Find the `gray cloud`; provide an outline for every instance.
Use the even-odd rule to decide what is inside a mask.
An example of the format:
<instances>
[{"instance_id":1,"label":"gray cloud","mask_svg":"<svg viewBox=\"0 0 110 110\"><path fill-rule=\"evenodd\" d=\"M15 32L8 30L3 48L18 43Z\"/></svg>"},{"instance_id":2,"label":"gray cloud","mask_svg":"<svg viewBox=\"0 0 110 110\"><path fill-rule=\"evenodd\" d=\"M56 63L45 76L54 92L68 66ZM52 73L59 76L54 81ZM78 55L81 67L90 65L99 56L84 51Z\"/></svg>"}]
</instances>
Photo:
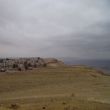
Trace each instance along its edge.
<instances>
[{"instance_id":1,"label":"gray cloud","mask_svg":"<svg viewBox=\"0 0 110 110\"><path fill-rule=\"evenodd\" d=\"M110 16L109 7L110 3L109 0L74 0L53 0L55 1L47 0L10 0L12 1L6 0L0 0L0 56L29 56L58 57L69 57L92 58L110 58L110 31L109 33L110 27Z\"/></svg>"}]
</instances>

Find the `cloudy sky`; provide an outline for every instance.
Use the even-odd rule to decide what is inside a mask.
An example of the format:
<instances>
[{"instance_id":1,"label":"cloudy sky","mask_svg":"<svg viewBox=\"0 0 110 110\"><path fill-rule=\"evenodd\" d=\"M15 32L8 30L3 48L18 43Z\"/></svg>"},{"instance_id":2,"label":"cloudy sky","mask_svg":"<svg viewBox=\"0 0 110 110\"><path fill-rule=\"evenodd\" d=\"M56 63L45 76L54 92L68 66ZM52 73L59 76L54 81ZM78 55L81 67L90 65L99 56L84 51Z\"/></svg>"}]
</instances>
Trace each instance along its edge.
<instances>
[{"instance_id":1,"label":"cloudy sky","mask_svg":"<svg viewBox=\"0 0 110 110\"><path fill-rule=\"evenodd\" d=\"M31 56L52 57L72 57L96 59L110 59L110 0L0 0L0 57L22 57L26 56L27 57Z\"/></svg>"}]
</instances>

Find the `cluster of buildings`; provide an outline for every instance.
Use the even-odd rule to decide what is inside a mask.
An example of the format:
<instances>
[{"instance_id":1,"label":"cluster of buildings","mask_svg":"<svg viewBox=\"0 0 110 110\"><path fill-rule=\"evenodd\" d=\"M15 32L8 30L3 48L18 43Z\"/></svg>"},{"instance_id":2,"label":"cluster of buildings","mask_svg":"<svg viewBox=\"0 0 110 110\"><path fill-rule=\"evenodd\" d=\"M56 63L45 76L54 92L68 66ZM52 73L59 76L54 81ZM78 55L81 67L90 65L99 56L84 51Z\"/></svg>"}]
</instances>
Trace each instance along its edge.
<instances>
[{"instance_id":1,"label":"cluster of buildings","mask_svg":"<svg viewBox=\"0 0 110 110\"><path fill-rule=\"evenodd\" d=\"M15 59L11 58L8 58L0 59L0 72L13 71L19 71L28 70L32 70L34 68L41 67L45 67L46 65L45 60L42 58L38 57L36 58L13 58Z\"/></svg>"}]
</instances>

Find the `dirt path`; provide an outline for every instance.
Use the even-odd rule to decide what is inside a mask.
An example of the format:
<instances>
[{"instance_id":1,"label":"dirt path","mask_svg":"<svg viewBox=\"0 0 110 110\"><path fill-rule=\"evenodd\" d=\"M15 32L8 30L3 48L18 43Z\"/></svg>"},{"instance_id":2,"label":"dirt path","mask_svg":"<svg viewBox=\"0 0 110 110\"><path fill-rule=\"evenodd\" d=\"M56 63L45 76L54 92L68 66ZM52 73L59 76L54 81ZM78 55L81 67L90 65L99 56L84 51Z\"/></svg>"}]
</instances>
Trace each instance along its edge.
<instances>
[{"instance_id":1,"label":"dirt path","mask_svg":"<svg viewBox=\"0 0 110 110\"><path fill-rule=\"evenodd\" d=\"M11 102L9 101L19 100L17 101L21 100L25 100L34 99L47 98L59 98L57 97L61 98L66 97L70 97L70 94L56 94L52 95L39 95L37 96L33 95L35 96L30 96L18 97L10 98L0 99L0 102L6 102L4 101L9 102L7 101ZM110 104L110 101L108 100L104 100L98 99L100 100L92 98L91 99L89 98L87 99L85 99L85 100L97 102L102 103ZM78 98L79 100L79 97Z\"/></svg>"},{"instance_id":2,"label":"dirt path","mask_svg":"<svg viewBox=\"0 0 110 110\"><path fill-rule=\"evenodd\" d=\"M86 100L91 101L103 103L110 104L110 100L105 100L101 99L103 100L99 99L90 99L90 98Z\"/></svg>"},{"instance_id":3,"label":"dirt path","mask_svg":"<svg viewBox=\"0 0 110 110\"><path fill-rule=\"evenodd\" d=\"M35 96L30 96L18 97L10 98L0 99L0 102L5 101L18 100L31 99L44 98L49 98L62 97L69 97L69 94L56 94L52 95L39 95L37 96L33 95Z\"/></svg>"}]
</instances>

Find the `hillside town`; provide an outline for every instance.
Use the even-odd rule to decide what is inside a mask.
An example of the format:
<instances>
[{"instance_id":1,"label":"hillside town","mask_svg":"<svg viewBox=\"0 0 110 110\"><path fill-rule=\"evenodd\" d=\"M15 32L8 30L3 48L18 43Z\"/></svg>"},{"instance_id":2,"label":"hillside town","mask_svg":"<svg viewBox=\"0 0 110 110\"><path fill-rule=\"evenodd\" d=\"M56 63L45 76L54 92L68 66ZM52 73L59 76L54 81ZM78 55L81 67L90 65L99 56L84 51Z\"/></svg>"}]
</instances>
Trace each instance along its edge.
<instances>
[{"instance_id":1,"label":"hillside town","mask_svg":"<svg viewBox=\"0 0 110 110\"><path fill-rule=\"evenodd\" d=\"M61 61L60 61L55 58L45 58L35 57L31 57L29 58L0 58L0 72L10 72L14 71L12 72L17 71L21 71L32 70L36 68L45 67L49 66L53 67L60 66L64 66L65 64Z\"/></svg>"},{"instance_id":2,"label":"hillside town","mask_svg":"<svg viewBox=\"0 0 110 110\"><path fill-rule=\"evenodd\" d=\"M0 72L13 71L20 71L27 70L31 70L35 68L42 67L46 67L46 63L44 59L39 57L35 58L8 58L0 59Z\"/></svg>"}]
</instances>

